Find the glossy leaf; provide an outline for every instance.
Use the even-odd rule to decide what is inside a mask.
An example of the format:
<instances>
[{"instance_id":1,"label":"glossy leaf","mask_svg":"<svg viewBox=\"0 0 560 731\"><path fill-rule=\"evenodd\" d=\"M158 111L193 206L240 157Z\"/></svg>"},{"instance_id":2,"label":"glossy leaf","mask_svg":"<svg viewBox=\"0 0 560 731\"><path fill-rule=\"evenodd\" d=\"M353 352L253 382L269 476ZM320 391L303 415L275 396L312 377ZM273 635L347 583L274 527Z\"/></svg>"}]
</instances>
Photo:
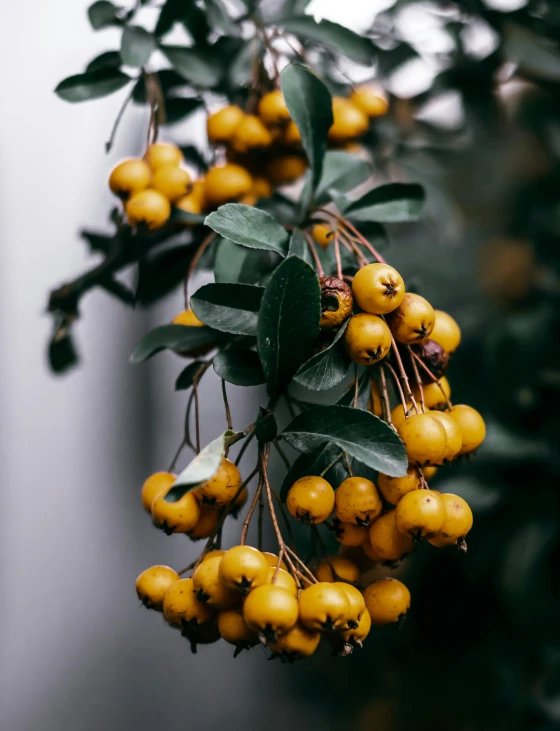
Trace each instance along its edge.
<instances>
[{"instance_id":1,"label":"glossy leaf","mask_svg":"<svg viewBox=\"0 0 560 731\"><path fill-rule=\"evenodd\" d=\"M165 496L166 502L175 502L181 498L185 493L195 486L208 481L215 475L219 468L224 455L226 444L226 437L227 433L224 433L204 447L199 454L195 456L188 466L179 474L171 489Z\"/></svg>"},{"instance_id":2,"label":"glossy leaf","mask_svg":"<svg viewBox=\"0 0 560 731\"><path fill-rule=\"evenodd\" d=\"M258 350L266 377L269 395L274 399L288 383L310 351L319 333L320 305L320 286L314 270L298 257L290 257L276 268L264 293L259 316L258 331Z\"/></svg>"},{"instance_id":3,"label":"glossy leaf","mask_svg":"<svg viewBox=\"0 0 560 731\"><path fill-rule=\"evenodd\" d=\"M202 286L191 298L191 306L197 317L208 326L220 331L235 334L254 336L257 334L258 316L264 289L253 285L233 283L212 283Z\"/></svg>"},{"instance_id":4,"label":"glossy leaf","mask_svg":"<svg viewBox=\"0 0 560 731\"><path fill-rule=\"evenodd\" d=\"M313 267L313 258L310 251L309 246L301 230L299 229L295 229L292 234L289 245L288 254L290 256L296 256L298 257Z\"/></svg>"},{"instance_id":5,"label":"glossy leaf","mask_svg":"<svg viewBox=\"0 0 560 731\"><path fill-rule=\"evenodd\" d=\"M202 106L202 101L196 97L172 97L165 100L165 124L174 124L183 120Z\"/></svg>"},{"instance_id":6,"label":"glossy leaf","mask_svg":"<svg viewBox=\"0 0 560 731\"><path fill-rule=\"evenodd\" d=\"M345 210L346 216L353 222L367 222L371 221L388 223L416 221L422 215L425 199L424 188L420 184L389 183L375 188L347 206Z\"/></svg>"},{"instance_id":7,"label":"glossy leaf","mask_svg":"<svg viewBox=\"0 0 560 731\"><path fill-rule=\"evenodd\" d=\"M107 96L117 91L129 83L131 78L116 68L106 67L98 70L72 76L65 79L56 87L55 92L61 99L72 103L76 103Z\"/></svg>"},{"instance_id":8,"label":"glossy leaf","mask_svg":"<svg viewBox=\"0 0 560 731\"><path fill-rule=\"evenodd\" d=\"M170 93L182 87L184 88L189 84L182 76L172 69L162 69L155 73L155 75L166 100ZM134 86L132 98L135 103L147 103L146 86L144 75L142 75Z\"/></svg>"},{"instance_id":9,"label":"glossy leaf","mask_svg":"<svg viewBox=\"0 0 560 731\"><path fill-rule=\"evenodd\" d=\"M308 158L311 169L311 190L314 191L322 176L323 161L327 145L327 133L333 122L332 109L332 98L327 88L321 80L306 68L297 64L290 64L283 69L281 76L282 91L291 116L300 131L303 148Z\"/></svg>"},{"instance_id":10,"label":"glossy leaf","mask_svg":"<svg viewBox=\"0 0 560 731\"><path fill-rule=\"evenodd\" d=\"M408 464L404 446L396 432L383 421L369 412L338 405L315 407L295 417L282 434L283 438L294 447L303 452L309 452L326 443L332 443L346 451L349 455L375 470L391 476L405 476Z\"/></svg>"},{"instance_id":11,"label":"glossy leaf","mask_svg":"<svg viewBox=\"0 0 560 731\"><path fill-rule=\"evenodd\" d=\"M221 351L214 357L213 364L214 370L219 377L232 384L238 386L247 387L260 385L265 383L265 377L257 353L251 350L231 349Z\"/></svg>"},{"instance_id":12,"label":"glossy leaf","mask_svg":"<svg viewBox=\"0 0 560 731\"><path fill-rule=\"evenodd\" d=\"M322 476L335 488L348 476L343 456L335 462L341 450L336 444L325 444L316 449L298 456L288 471L283 481L280 494L281 500L285 502L289 489L296 480L309 475L320 476L328 467L332 465Z\"/></svg>"},{"instance_id":13,"label":"glossy leaf","mask_svg":"<svg viewBox=\"0 0 560 731\"><path fill-rule=\"evenodd\" d=\"M119 68L122 64L122 60L118 51L108 51L97 56L89 62L86 68L86 72L91 72L107 68Z\"/></svg>"},{"instance_id":14,"label":"glossy leaf","mask_svg":"<svg viewBox=\"0 0 560 731\"><path fill-rule=\"evenodd\" d=\"M113 25L118 24L118 14L123 8L105 0L100 0L95 2L89 7L87 12L90 23L93 29L98 30Z\"/></svg>"},{"instance_id":15,"label":"glossy leaf","mask_svg":"<svg viewBox=\"0 0 560 731\"><path fill-rule=\"evenodd\" d=\"M191 83L202 88L212 88L220 82L223 72L223 68L219 58L210 50L174 46L162 45L161 50L178 73Z\"/></svg>"},{"instance_id":16,"label":"glossy leaf","mask_svg":"<svg viewBox=\"0 0 560 731\"><path fill-rule=\"evenodd\" d=\"M201 361L195 360L184 368L176 379L175 386L175 390L187 390L192 386L196 375L205 362Z\"/></svg>"},{"instance_id":17,"label":"glossy leaf","mask_svg":"<svg viewBox=\"0 0 560 731\"><path fill-rule=\"evenodd\" d=\"M341 341L344 335L347 323L338 330L331 344L325 349L311 357L307 362L302 365L294 377L295 381L308 389L316 391L323 391L335 387L344 380L350 366L350 362L344 352Z\"/></svg>"},{"instance_id":18,"label":"glossy leaf","mask_svg":"<svg viewBox=\"0 0 560 731\"><path fill-rule=\"evenodd\" d=\"M209 327L189 326L169 324L158 327L147 333L133 352L130 359L133 364L143 362L164 349L170 349L180 352L204 346L214 342L217 334Z\"/></svg>"},{"instance_id":19,"label":"glossy leaf","mask_svg":"<svg viewBox=\"0 0 560 731\"><path fill-rule=\"evenodd\" d=\"M302 15L297 17L281 20L275 23L285 30L303 39L321 44L360 64L369 65L375 60L374 48L370 40L359 35L345 27L327 20L316 21L311 15Z\"/></svg>"},{"instance_id":20,"label":"glossy leaf","mask_svg":"<svg viewBox=\"0 0 560 731\"><path fill-rule=\"evenodd\" d=\"M128 66L135 67L142 67L148 62L156 46L154 37L150 33L140 26L128 25L123 30L121 42L121 48L120 52L123 63Z\"/></svg>"},{"instance_id":21,"label":"glossy leaf","mask_svg":"<svg viewBox=\"0 0 560 731\"><path fill-rule=\"evenodd\" d=\"M143 262L139 269L139 275L136 296L139 303L143 305L149 305L173 291L184 279L194 252L193 247L184 245L167 249L156 255L151 259Z\"/></svg>"},{"instance_id":22,"label":"glossy leaf","mask_svg":"<svg viewBox=\"0 0 560 731\"><path fill-rule=\"evenodd\" d=\"M265 444L275 439L277 435L278 431L277 423L273 413L270 411L261 407L259 410L259 414L255 424L255 434L259 444Z\"/></svg>"},{"instance_id":23,"label":"glossy leaf","mask_svg":"<svg viewBox=\"0 0 560 731\"><path fill-rule=\"evenodd\" d=\"M273 251L282 256L286 256L288 245L289 236L285 229L269 214L262 210L242 204L229 203L222 206L207 216L205 224L225 238L246 247Z\"/></svg>"}]
</instances>

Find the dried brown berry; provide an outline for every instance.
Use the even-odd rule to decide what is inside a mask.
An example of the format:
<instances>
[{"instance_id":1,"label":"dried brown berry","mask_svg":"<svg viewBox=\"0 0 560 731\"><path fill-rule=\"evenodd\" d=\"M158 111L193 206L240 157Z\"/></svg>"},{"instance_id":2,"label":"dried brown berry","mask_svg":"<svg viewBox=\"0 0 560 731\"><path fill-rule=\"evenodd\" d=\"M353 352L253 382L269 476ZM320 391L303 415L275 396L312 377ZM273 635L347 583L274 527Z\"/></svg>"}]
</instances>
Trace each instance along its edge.
<instances>
[{"instance_id":1,"label":"dried brown berry","mask_svg":"<svg viewBox=\"0 0 560 731\"><path fill-rule=\"evenodd\" d=\"M432 340L427 340L423 343L413 347L414 352L418 355L427 368L428 368L437 380L443 377L447 371L449 357L445 350L437 343ZM422 381L428 383L432 381L424 369L420 368L420 374Z\"/></svg>"},{"instance_id":2,"label":"dried brown berry","mask_svg":"<svg viewBox=\"0 0 560 731\"><path fill-rule=\"evenodd\" d=\"M353 297L351 288L343 281L336 277L329 276L320 278L321 294L321 312L320 327L326 329L332 329L338 327L345 319L351 315L353 307Z\"/></svg>"}]
</instances>

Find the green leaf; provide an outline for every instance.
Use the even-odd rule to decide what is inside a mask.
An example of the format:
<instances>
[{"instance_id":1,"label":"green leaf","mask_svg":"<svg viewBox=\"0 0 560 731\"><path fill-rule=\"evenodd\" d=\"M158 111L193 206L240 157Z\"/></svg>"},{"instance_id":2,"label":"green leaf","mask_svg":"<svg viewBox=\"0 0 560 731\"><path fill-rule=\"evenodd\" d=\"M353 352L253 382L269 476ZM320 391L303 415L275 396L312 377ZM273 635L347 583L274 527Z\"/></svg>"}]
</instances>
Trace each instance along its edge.
<instances>
[{"instance_id":1,"label":"green leaf","mask_svg":"<svg viewBox=\"0 0 560 731\"><path fill-rule=\"evenodd\" d=\"M122 61L119 51L108 51L99 55L90 61L86 67L86 72L91 72L107 68L120 68Z\"/></svg>"},{"instance_id":2,"label":"green leaf","mask_svg":"<svg viewBox=\"0 0 560 731\"><path fill-rule=\"evenodd\" d=\"M88 72L68 77L58 84L54 92L62 99L69 102L74 103L105 97L119 90L131 81L131 78L127 75L115 68L102 68L95 71Z\"/></svg>"},{"instance_id":3,"label":"green leaf","mask_svg":"<svg viewBox=\"0 0 560 731\"><path fill-rule=\"evenodd\" d=\"M195 86L203 88L211 88L216 86L222 78L223 68L219 58L210 49L201 49L161 45L161 50L178 73Z\"/></svg>"},{"instance_id":4,"label":"green leaf","mask_svg":"<svg viewBox=\"0 0 560 731\"><path fill-rule=\"evenodd\" d=\"M204 223L204 216L199 214L190 213L174 206L173 206L171 211L171 215L169 219L170 224L186 223L191 224L200 224Z\"/></svg>"},{"instance_id":5,"label":"green leaf","mask_svg":"<svg viewBox=\"0 0 560 731\"><path fill-rule=\"evenodd\" d=\"M358 379L358 397L356 407L363 410L367 410L370 396L370 373L366 373ZM352 407L353 405L355 394L355 386L353 383L352 386L346 390L338 400L336 404L343 406Z\"/></svg>"},{"instance_id":6,"label":"green leaf","mask_svg":"<svg viewBox=\"0 0 560 731\"><path fill-rule=\"evenodd\" d=\"M101 287L125 304L129 306L134 307L136 300L134 293L130 288L113 277L109 276L99 280L98 284Z\"/></svg>"},{"instance_id":7,"label":"green leaf","mask_svg":"<svg viewBox=\"0 0 560 731\"><path fill-rule=\"evenodd\" d=\"M334 462L342 450L334 444L326 444L308 453L301 454L294 462L288 471L285 477L281 488L280 495L282 502L285 502L289 490L295 481L301 478L309 475L318 476L331 465L334 465L328 469L323 476L335 489L347 476L347 473L343 457Z\"/></svg>"},{"instance_id":8,"label":"green leaf","mask_svg":"<svg viewBox=\"0 0 560 731\"><path fill-rule=\"evenodd\" d=\"M52 371L57 374L63 374L78 364L79 359L72 336L68 331L63 332L59 330L54 334L48 346L48 359L49 365Z\"/></svg>"},{"instance_id":9,"label":"green leaf","mask_svg":"<svg viewBox=\"0 0 560 731\"><path fill-rule=\"evenodd\" d=\"M213 363L214 370L219 377L236 386L249 387L263 384L266 380L257 353L251 350L232 349L220 351L214 358Z\"/></svg>"},{"instance_id":10,"label":"green leaf","mask_svg":"<svg viewBox=\"0 0 560 731\"><path fill-rule=\"evenodd\" d=\"M212 283L202 286L191 298L191 306L197 317L208 326L220 331L236 334L253 336L257 335L258 315L264 288L252 285L233 283Z\"/></svg>"},{"instance_id":11,"label":"green leaf","mask_svg":"<svg viewBox=\"0 0 560 731\"><path fill-rule=\"evenodd\" d=\"M171 92L175 92L179 88L187 86L187 82L182 76L172 69L163 69L154 73L165 97L167 98ZM138 80L134 87L132 97L133 101L140 104L147 103L146 88L145 78L143 74Z\"/></svg>"},{"instance_id":12,"label":"green leaf","mask_svg":"<svg viewBox=\"0 0 560 731\"><path fill-rule=\"evenodd\" d=\"M289 381L310 351L319 333L320 307L320 288L316 274L310 266L297 257L289 257L276 268L263 295L259 317L258 330L258 351L267 380L268 392L272 399L276 398Z\"/></svg>"},{"instance_id":13,"label":"green leaf","mask_svg":"<svg viewBox=\"0 0 560 731\"><path fill-rule=\"evenodd\" d=\"M143 261L139 269L139 275L136 294L137 301L142 305L146 306L154 303L174 290L184 279L195 249L191 246L185 245L167 249L156 255L151 259Z\"/></svg>"},{"instance_id":14,"label":"green leaf","mask_svg":"<svg viewBox=\"0 0 560 731\"><path fill-rule=\"evenodd\" d=\"M278 433L278 428L276 420L273 413L270 411L261 407L259 410L259 414L255 424L255 434L259 444L265 444L274 440Z\"/></svg>"},{"instance_id":15,"label":"green leaf","mask_svg":"<svg viewBox=\"0 0 560 731\"><path fill-rule=\"evenodd\" d=\"M316 391L323 391L335 387L344 380L350 366L350 362L344 352L341 341L347 326L347 321L338 331L331 344L325 349L311 357L307 362L302 365L294 377L295 381L308 389Z\"/></svg>"},{"instance_id":16,"label":"green leaf","mask_svg":"<svg viewBox=\"0 0 560 731\"><path fill-rule=\"evenodd\" d=\"M332 443L346 451L349 455L375 470L394 477L404 476L407 471L408 463L404 445L394 430L383 421L369 412L338 405L331 406L317 406L296 416L284 431L281 436L295 448L303 452L310 452L325 443Z\"/></svg>"},{"instance_id":17,"label":"green leaf","mask_svg":"<svg viewBox=\"0 0 560 731\"><path fill-rule=\"evenodd\" d=\"M202 100L196 97L173 97L165 99L165 124L174 124L185 119L187 117L202 106Z\"/></svg>"},{"instance_id":18,"label":"green leaf","mask_svg":"<svg viewBox=\"0 0 560 731\"><path fill-rule=\"evenodd\" d=\"M226 432L203 448L199 454L195 456L188 466L179 474L171 489L165 496L166 502L175 502L181 498L185 493L195 486L208 481L215 475L219 468L224 455L226 444Z\"/></svg>"},{"instance_id":19,"label":"green leaf","mask_svg":"<svg viewBox=\"0 0 560 731\"><path fill-rule=\"evenodd\" d=\"M325 154L322 176L317 187L316 202L320 206L329 200L329 189L342 193L350 191L365 181L372 173L372 167L369 162L349 153L338 151L330 151Z\"/></svg>"},{"instance_id":20,"label":"green leaf","mask_svg":"<svg viewBox=\"0 0 560 731\"><path fill-rule=\"evenodd\" d=\"M333 122L332 105L332 98L327 88L320 79L304 67L296 64L290 64L284 68L281 74L282 91L289 111L301 134L303 148L308 158L312 173L311 180L311 188L313 192L322 177L323 161L327 145L327 133Z\"/></svg>"},{"instance_id":21,"label":"green leaf","mask_svg":"<svg viewBox=\"0 0 560 731\"><path fill-rule=\"evenodd\" d=\"M207 216L205 224L228 240L246 247L274 251L282 256L286 256L289 236L285 229L269 214L262 210L242 204L229 203L222 206Z\"/></svg>"},{"instance_id":22,"label":"green leaf","mask_svg":"<svg viewBox=\"0 0 560 731\"><path fill-rule=\"evenodd\" d=\"M180 352L198 348L214 342L217 334L210 328L169 324L157 327L145 335L130 357L131 363L138 363L143 362L162 350L169 349Z\"/></svg>"},{"instance_id":23,"label":"green leaf","mask_svg":"<svg viewBox=\"0 0 560 731\"><path fill-rule=\"evenodd\" d=\"M294 256L298 257L313 267L313 259L307 242L301 230L299 229L295 229L292 234L289 245L288 254L290 256Z\"/></svg>"},{"instance_id":24,"label":"green leaf","mask_svg":"<svg viewBox=\"0 0 560 731\"><path fill-rule=\"evenodd\" d=\"M336 52L360 64L369 65L375 60L375 50L371 41L336 23L327 20L315 21L313 17L308 15L301 16L277 21L274 25L278 25L288 32L292 33L300 38L324 45Z\"/></svg>"},{"instance_id":25,"label":"green leaf","mask_svg":"<svg viewBox=\"0 0 560 731\"><path fill-rule=\"evenodd\" d=\"M204 364L204 361L195 360L184 368L176 379L175 386L176 391L189 389L193 384L194 378Z\"/></svg>"},{"instance_id":26,"label":"green leaf","mask_svg":"<svg viewBox=\"0 0 560 731\"><path fill-rule=\"evenodd\" d=\"M508 23L505 27L503 46L504 56L518 65L525 73L540 79L556 82L560 81L560 56L556 45L528 29L516 24Z\"/></svg>"},{"instance_id":27,"label":"green leaf","mask_svg":"<svg viewBox=\"0 0 560 731\"><path fill-rule=\"evenodd\" d=\"M94 30L98 30L112 25L116 25L120 23L118 15L123 9L106 0L99 0L98 2L94 2L88 9L87 14L91 25Z\"/></svg>"},{"instance_id":28,"label":"green leaf","mask_svg":"<svg viewBox=\"0 0 560 731\"><path fill-rule=\"evenodd\" d=\"M387 223L416 221L422 213L425 200L424 188L418 184L390 183L375 188L348 205L345 212L348 218L354 222L367 222L371 221Z\"/></svg>"},{"instance_id":29,"label":"green leaf","mask_svg":"<svg viewBox=\"0 0 560 731\"><path fill-rule=\"evenodd\" d=\"M120 52L123 63L128 66L135 67L142 67L147 63L156 47L155 40L153 35L140 26L127 25L123 31L121 42L121 48Z\"/></svg>"}]
</instances>

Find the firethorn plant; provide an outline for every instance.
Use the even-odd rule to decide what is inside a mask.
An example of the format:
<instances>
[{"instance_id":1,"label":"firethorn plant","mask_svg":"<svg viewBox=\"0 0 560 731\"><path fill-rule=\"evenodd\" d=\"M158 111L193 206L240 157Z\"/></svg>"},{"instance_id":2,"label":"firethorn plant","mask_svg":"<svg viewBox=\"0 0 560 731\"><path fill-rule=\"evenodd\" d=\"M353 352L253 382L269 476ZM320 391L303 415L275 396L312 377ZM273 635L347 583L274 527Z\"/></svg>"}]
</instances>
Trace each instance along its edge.
<instances>
[{"instance_id":1,"label":"firethorn plant","mask_svg":"<svg viewBox=\"0 0 560 731\"><path fill-rule=\"evenodd\" d=\"M146 335L131 356L136 364L166 348L189 361L177 378L176 390L188 392L184 433L170 465L147 478L138 497L157 530L206 540L198 559L179 571L157 564L140 573L135 587L142 604L159 612L196 647L222 638L240 652L262 643L285 662L313 655L322 637L342 656L361 646L373 626L401 622L411 605L408 588L392 577L365 584L363 570L375 562L391 566L423 545L466 547L465 538L473 523L470 508L461 497L428 489L427 480L434 470L476 450L486 435L483 418L469 405L453 405L445 370L462 337L455 319L409 290L402 276L378 252L384 238L383 223L416 220L421 213L424 191L415 183L373 184L374 167L364 144L375 137L378 120L390 110L385 93L375 85L356 86L324 77L323 60L344 55L367 68L373 61L371 41L333 23L317 22L309 15L266 20L252 2L240 16L227 19L221 4L185 5L170 0L157 7L158 21L152 32L134 23L142 2L128 11L100 1L88 9L93 27L122 26L122 47L93 59L85 73L65 79L55 90L61 98L75 103L130 87L107 148L130 101L149 105L147 146L113 167L107 184L119 203L110 216L116 227L113 237L85 233L93 249L105 256L99 266L51 294L49 308L56 320L49 354L54 368L62 371L76 360L70 334L82 295L97 285L130 305L149 305L183 282L184 311ZM211 368L220 379L227 430L204 447L200 440L200 382ZM161 127L205 109L209 152L159 139ZM251 424L235 427L225 384L243 387L266 385L267 397ZM236 517L248 502L237 546L222 548L222 529L228 516ZM292 537L294 520L310 532L311 558L304 562ZM269 470L270 450L277 450L288 470L278 492ZM190 46L166 45L165 37L175 24L184 24L193 40ZM263 516L269 514L276 542L276 552L263 552ZM115 278L118 271L136 264L139 278L134 292ZM192 292L192 275L204 268L213 270L214 281ZM253 439L258 446L256 464L241 471L242 458ZM249 529L256 514L259 528L255 547L249 544ZM340 544L342 555L331 555L325 546L329 537ZM171 67L157 69L153 57L157 48ZM189 448L195 455L183 470L175 469ZM302 453L291 464L281 444ZM279 407L286 407L292 419L284 425ZM315 392L312 404L301 394Z\"/></svg>"}]
</instances>

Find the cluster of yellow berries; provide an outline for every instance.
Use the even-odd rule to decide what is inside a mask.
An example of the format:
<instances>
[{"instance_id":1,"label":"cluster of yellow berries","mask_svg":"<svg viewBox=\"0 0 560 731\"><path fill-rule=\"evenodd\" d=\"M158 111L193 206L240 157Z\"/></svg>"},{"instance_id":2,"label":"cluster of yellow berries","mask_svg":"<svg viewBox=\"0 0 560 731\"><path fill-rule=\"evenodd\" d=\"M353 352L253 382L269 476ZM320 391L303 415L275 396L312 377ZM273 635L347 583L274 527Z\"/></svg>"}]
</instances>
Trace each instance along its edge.
<instances>
[{"instance_id":1,"label":"cluster of yellow berries","mask_svg":"<svg viewBox=\"0 0 560 731\"><path fill-rule=\"evenodd\" d=\"M108 184L112 192L124 200L127 218L132 227L142 225L154 230L166 224L174 206L184 212L197 215L214 209L228 202L237 202L254 206L259 199L271 197L274 187L293 183L303 175L308 164L302 149L299 130L291 118L281 91L276 90L264 95L259 101L257 114L247 114L239 106L227 105L207 118L208 141L213 145L225 145L227 162L211 167L205 175L193 181L185 168L181 150L173 144L158 142L150 144L143 159L128 159L118 164L111 173ZM387 102L376 90L363 87L353 91L350 98L334 97L333 102L334 122L329 132L329 140L333 146L347 146L368 131L369 118L386 114Z\"/></svg>"},{"instance_id":2,"label":"cluster of yellow berries","mask_svg":"<svg viewBox=\"0 0 560 731\"><path fill-rule=\"evenodd\" d=\"M214 642L221 638L236 647L235 656L243 649L249 649L261 643L270 649L273 655L289 662L313 655L323 635L338 654L349 654L356 646L361 647L372 626L397 622L405 616L410 604L410 595L406 586L396 579L388 578L375 581L362 591L348 580L335 580L330 564L324 564L328 569L325 580L295 578L280 557L246 545L238 545L228 550L213 550L201 556L190 578L180 578L179 574L168 566L154 566L141 573L136 582L137 595L146 607L160 611L171 626L180 629L195 651L197 644Z\"/></svg>"}]
</instances>

